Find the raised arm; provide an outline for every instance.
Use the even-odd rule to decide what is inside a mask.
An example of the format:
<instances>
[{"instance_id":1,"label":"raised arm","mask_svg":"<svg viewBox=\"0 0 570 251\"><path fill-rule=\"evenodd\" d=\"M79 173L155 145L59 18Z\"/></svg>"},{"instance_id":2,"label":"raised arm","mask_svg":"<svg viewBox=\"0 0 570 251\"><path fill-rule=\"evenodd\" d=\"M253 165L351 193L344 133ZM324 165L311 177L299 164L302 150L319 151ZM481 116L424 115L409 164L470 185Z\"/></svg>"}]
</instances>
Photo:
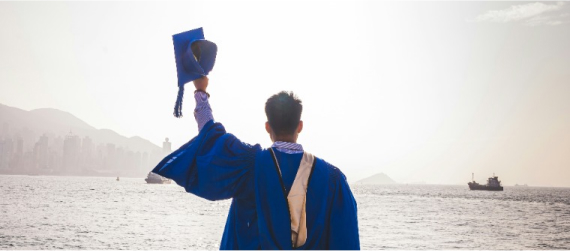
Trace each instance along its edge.
<instances>
[{"instance_id":1,"label":"raised arm","mask_svg":"<svg viewBox=\"0 0 570 251\"><path fill-rule=\"evenodd\" d=\"M253 193L253 187L252 176L256 152L262 150L259 145L253 146L243 143L233 135L226 132L222 124L214 122L206 91L208 79L204 77L194 81L197 90L194 96L196 100L195 118L198 123L199 134L187 143L166 157L154 168L153 172L173 180L188 192L209 200L216 200L248 196Z\"/></svg>"},{"instance_id":2,"label":"raised arm","mask_svg":"<svg viewBox=\"0 0 570 251\"><path fill-rule=\"evenodd\" d=\"M194 96L196 103L196 107L194 111L194 116L198 125L198 130L201 131L205 124L211 120L213 120L212 110L208 101L209 96L206 91L208 84L209 80L205 75L203 78L197 79L193 81L196 89Z\"/></svg>"}]
</instances>

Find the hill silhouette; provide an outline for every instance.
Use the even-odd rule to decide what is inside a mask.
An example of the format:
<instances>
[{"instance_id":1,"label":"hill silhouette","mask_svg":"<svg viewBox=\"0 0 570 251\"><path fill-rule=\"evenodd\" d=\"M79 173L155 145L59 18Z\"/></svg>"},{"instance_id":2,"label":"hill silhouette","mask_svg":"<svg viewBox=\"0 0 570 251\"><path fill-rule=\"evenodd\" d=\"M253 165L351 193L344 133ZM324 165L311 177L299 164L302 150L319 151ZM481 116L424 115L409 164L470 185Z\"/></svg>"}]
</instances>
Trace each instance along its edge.
<instances>
[{"instance_id":1,"label":"hill silhouette","mask_svg":"<svg viewBox=\"0 0 570 251\"><path fill-rule=\"evenodd\" d=\"M385 174L383 173L380 173L376 174L367 178L362 179L356 182L358 184L398 184L395 181Z\"/></svg>"}]
</instances>

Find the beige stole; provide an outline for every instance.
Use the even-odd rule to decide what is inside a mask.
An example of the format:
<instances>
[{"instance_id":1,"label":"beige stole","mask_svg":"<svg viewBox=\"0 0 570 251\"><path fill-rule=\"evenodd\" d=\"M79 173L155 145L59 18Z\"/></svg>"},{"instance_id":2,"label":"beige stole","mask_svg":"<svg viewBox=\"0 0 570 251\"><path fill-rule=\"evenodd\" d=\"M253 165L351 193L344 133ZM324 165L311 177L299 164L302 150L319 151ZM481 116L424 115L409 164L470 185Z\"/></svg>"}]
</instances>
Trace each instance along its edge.
<instances>
[{"instance_id":1,"label":"beige stole","mask_svg":"<svg viewBox=\"0 0 570 251\"><path fill-rule=\"evenodd\" d=\"M291 231L293 248L297 248L305 244L307 238L306 219L306 194L308 185L308 181L314 162L314 157L311 153L304 152L300 165L290 191L287 197L291 220ZM277 159L276 162L281 176L281 171ZM275 154L271 151L275 159L276 158Z\"/></svg>"}]
</instances>

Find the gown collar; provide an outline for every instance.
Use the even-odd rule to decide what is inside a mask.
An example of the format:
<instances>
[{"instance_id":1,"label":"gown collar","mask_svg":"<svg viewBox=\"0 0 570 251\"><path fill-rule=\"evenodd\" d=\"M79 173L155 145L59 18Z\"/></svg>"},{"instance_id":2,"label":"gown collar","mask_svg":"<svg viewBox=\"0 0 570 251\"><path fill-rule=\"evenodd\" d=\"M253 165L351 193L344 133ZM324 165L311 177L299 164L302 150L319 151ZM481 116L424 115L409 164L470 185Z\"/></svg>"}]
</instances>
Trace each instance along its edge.
<instances>
[{"instance_id":1,"label":"gown collar","mask_svg":"<svg viewBox=\"0 0 570 251\"><path fill-rule=\"evenodd\" d=\"M290 154L303 153L304 151L302 145L300 144L289 142L277 141L273 143L274 144L270 147L274 148L279 151L282 152Z\"/></svg>"}]
</instances>

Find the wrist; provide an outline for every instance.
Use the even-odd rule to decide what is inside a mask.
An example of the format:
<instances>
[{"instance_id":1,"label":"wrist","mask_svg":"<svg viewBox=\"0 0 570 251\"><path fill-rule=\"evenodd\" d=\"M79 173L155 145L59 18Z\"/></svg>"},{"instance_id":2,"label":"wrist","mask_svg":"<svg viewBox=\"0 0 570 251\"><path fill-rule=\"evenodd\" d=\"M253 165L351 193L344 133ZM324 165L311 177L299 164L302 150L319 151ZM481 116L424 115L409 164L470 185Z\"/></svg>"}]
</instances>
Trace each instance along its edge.
<instances>
[{"instance_id":1,"label":"wrist","mask_svg":"<svg viewBox=\"0 0 570 251\"><path fill-rule=\"evenodd\" d=\"M204 90L198 89L197 88L194 92L194 94L198 93L199 92L205 93L206 94L208 98L210 98L210 94Z\"/></svg>"}]
</instances>

